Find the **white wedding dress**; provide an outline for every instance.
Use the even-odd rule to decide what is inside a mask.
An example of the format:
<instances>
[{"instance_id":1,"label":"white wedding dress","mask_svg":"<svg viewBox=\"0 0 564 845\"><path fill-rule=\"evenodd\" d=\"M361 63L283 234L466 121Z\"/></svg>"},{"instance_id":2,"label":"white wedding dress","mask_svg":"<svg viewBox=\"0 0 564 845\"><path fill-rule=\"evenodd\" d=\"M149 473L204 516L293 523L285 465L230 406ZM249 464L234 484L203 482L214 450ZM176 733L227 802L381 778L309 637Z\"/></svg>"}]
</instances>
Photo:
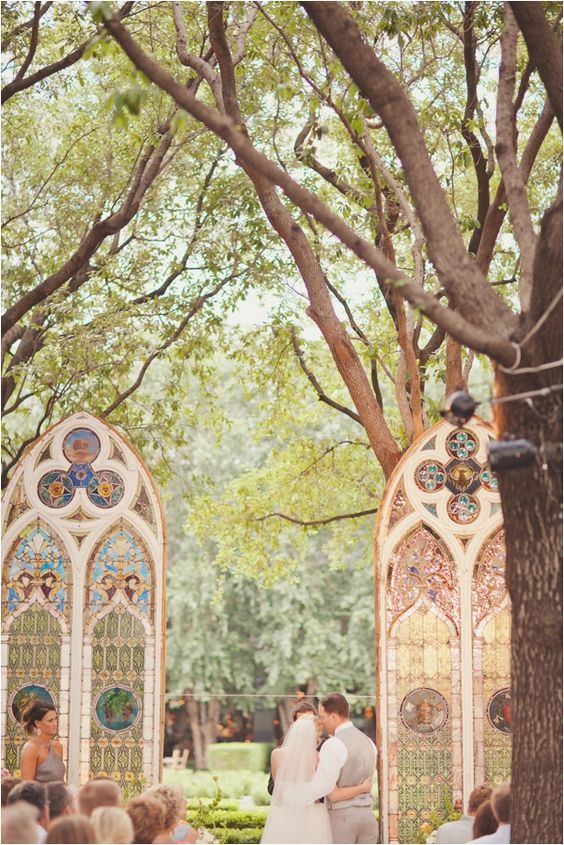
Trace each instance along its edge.
<instances>
[{"instance_id":1,"label":"white wedding dress","mask_svg":"<svg viewBox=\"0 0 564 845\"><path fill-rule=\"evenodd\" d=\"M289 729L281 750L270 807L261 843L325 843L329 845L333 842L328 812L324 803L305 804L304 792L306 786L313 777L318 763L317 744L317 733L314 720L305 716L296 720Z\"/></svg>"}]
</instances>

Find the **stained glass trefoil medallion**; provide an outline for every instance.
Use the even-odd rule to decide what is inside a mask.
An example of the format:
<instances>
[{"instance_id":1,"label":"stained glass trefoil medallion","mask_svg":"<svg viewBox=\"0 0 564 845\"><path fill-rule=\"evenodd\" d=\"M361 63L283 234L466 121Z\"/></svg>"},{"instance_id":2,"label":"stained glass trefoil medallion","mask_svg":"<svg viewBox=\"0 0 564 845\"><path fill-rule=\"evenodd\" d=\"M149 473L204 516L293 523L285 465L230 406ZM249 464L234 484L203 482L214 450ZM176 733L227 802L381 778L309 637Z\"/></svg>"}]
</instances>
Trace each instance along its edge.
<instances>
[{"instance_id":1,"label":"stained glass trefoil medallion","mask_svg":"<svg viewBox=\"0 0 564 845\"><path fill-rule=\"evenodd\" d=\"M61 471L55 470L44 475L40 480L38 486L38 495L42 503L52 508L60 508L66 506L72 499L74 495L74 486L70 477L65 473Z\"/></svg>"},{"instance_id":2,"label":"stained glass trefoil medallion","mask_svg":"<svg viewBox=\"0 0 564 845\"><path fill-rule=\"evenodd\" d=\"M466 429L459 429L452 433L447 440L447 451L456 457L463 460L468 458L476 452L478 444L472 432Z\"/></svg>"},{"instance_id":3,"label":"stained glass trefoil medallion","mask_svg":"<svg viewBox=\"0 0 564 845\"><path fill-rule=\"evenodd\" d=\"M138 701L132 690L126 687L115 685L102 690L97 699L94 707L96 718L102 727L113 732L119 732L128 729L134 725L142 712Z\"/></svg>"},{"instance_id":4,"label":"stained glass trefoil medallion","mask_svg":"<svg viewBox=\"0 0 564 845\"><path fill-rule=\"evenodd\" d=\"M90 501L97 506L103 508L109 508L113 507L119 503L123 497L125 491L124 482L117 473L110 470L103 470L92 476L87 489L87 494Z\"/></svg>"},{"instance_id":5,"label":"stained glass trefoil medallion","mask_svg":"<svg viewBox=\"0 0 564 845\"><path fill-rule=\"evenodd\" d=\"M455 522L466 525L475 521L479 515L480 509L479 503L475 497L467 493L463 493L450 497L447 503L447 511L451 519Z\"/></svg>"},{"instance_id":6,"label":"stained glass trefoil medallion","mask_svg":"<svg viewBox=\"0 0 564 845\"><path fill-rule=\"evenodd\" d=\"M432 491L440 490L444 485L446 476L444 467L437 461L427 461L419 465L415 473L415 479L416 483L421 490Z\"/></svg>"}]
</instances>

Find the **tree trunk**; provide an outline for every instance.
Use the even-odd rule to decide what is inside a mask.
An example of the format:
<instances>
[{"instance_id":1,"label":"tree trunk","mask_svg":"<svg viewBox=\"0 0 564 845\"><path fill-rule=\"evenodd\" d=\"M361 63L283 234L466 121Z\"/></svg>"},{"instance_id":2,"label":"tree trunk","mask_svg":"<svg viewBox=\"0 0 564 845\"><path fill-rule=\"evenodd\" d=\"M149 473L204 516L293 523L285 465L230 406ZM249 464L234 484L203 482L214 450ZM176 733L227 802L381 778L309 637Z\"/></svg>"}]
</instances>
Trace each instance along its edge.
<instances>
[{"instance_id":1,"label":"tree trunk","mask_svg":"<svg viewBox=\"0 0 564 845\"><path fill-rule=\"evenodd\" d=\"M218 698L213 696L209 703L197 702L192 694L187 694L186 705L193 742L193 757L196 770L208 769L208 746L216 741L218 720L220 716L220 704Z\"/></svg>"},{"instance_id":2,"label":"tree trunk","mask_svg":"<svg viewBox=\"0 0 564 845\"><path fill-rule=\"evenodd\" d=\"M521 400L495 406L498 437L526 438L538 448L539 456L532 466L498 472L507 544L507 582L512 604L512 686L513 710L512 799L512 842L562 842L562 544L561 521L562 461L562 394L558 391L531 398L532 406ZM560 199L546 215L541 231L542 245L535 262L533 308L523 332L532 330L553 305L549 316L524 345L523 368L558 361L562 354L561 303L555 299L561 284L562 245L561 232L562 210ZM552 367L536 373L509 374L498 372L496 379L497 395L507 396L562 384L562 367Z\"/></svg>"}]
</instances>

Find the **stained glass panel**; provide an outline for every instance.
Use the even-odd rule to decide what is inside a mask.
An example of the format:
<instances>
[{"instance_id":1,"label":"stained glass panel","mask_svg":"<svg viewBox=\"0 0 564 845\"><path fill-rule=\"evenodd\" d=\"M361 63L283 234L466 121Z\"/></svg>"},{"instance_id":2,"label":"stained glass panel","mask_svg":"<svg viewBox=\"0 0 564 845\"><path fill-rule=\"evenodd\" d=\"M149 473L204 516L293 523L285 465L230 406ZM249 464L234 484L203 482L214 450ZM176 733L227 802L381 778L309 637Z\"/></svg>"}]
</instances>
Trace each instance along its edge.
<instances>
[{"instance_id":1,"label":"stained glass panel","mask_svg":"<svg viewBox=\"0 0 564 845\"><path fill-rule=\"evenodd\" d=\"M408 501L403 484L401 481L396 490L389 517L388 530L389 530L408 514L413 512L413 508Z\"/></svg>"},{"instance_id":2,"label":"stained glass panel","mask_svg":"<svg viewBox=\"0 0 564 845\"><path fill-rule=\"evenodd\" d=\"M118 606L95 624L92 642L93 646L92 661L93 666L91 699L92 707L90 746L90 777L110 777L123 785L140 780L143 774L143 749L142 710L145 662L143 656L140 661L137 652L144 653L146 635L142 623L122 606Z\"/></svg>"},{"instance_id":3,"label":"stained glass panel","mask_svg":"<svg viewBox=\"0 0 564 845\"><path fill-rule=\"evenodd\" d=\"M445 793L452 797L452 734L450 714L451 700L451 674L450 633L447 625L429 610L415 612L399 624L397 630L397 691L398 711L395 715L397 722L397 785L399 809L399 842L406 843L418 842L419 826L429 820L431 811L440 811L444 805Z\"/></svg>"},{"instance_id":4,"label":"stained glass panel","mask_svg":"<svg viewBox=\"0 0 564 845\"><path fill-rule=\"evenodd\" d=\"M436 491L443 488L446 476L444 466L437 461L426 461L418 466L415 473L415 481L419 488L426 491Z\"/></svg>"},{"instance_id":5,"label":"stained glass panel","mask_svg":"<svg viewBox=\"0 0 564 845\"><path fill-rule=\"evenodd\" d=\"M506 592L505 573L505 538L504 531L500 529L483 547L475 564L472 591L472 610L474 626L476 626L491 613L493 609L500 606Z\"/></svg>"},{"instance_id":6,"label":"stained glass panel","mask_svg":"<svg viewBox=\"0 0 564 845\"><path fill-rule=\"evenodd\" d=\"M70 564L62 542L53 531L37 523L33 526L27 526L23 529L8 555L5 570L4 594L8 612L15 610L21 603L30 600L36 590L61 613L68 612L66 607L68 591L68 577L70 573Z\"/></svg>"},{"instance_id":7,"label":"stained glass panel","mask_svg":"<svg viewBox=\"0 0 564 845\"><path fill-rule=\"evenodd\" d=\"M453 562L446 548L434 534L426 526L420 526L400 543L390 558L389 579L387 594L389 626L405 610L416 603L420 596L434 605L454 623L455 627L459 631L460 618L457 581Z\"/></svg>"},{"instance_id":8,"label":"stained glass panel","mask_svg":"<svg viewBox=\"0 0 564 845\"><path fill-rule=\"evenodd\" d=\"M14 619L10 631L8 654L7 685L6 696L8 704L5 737L5 765L12 774L19 776L21 749L27 738L22 727L14 717L13 706L17 710L22 698L34 687L43 687L57 706L60 692L61 650L61 632L59 621L38 604L33 604L30 608Z\"/></svg>"},{"instance_id":9,"label":"stained glass panel","mask_svg":"<svg viewBox=\"0 0 564 845\"><path fill-rule=\"evenodd\" d=\"M447 450L449 454L461 459L466 459L473 455L477 450L479 441L471 431L467 429L458 429L451 434L447 439Z\"/></svg>"},{"instance_id":10,"label":"stained glass panel","mask_svg":"<svg viewBox=\"0 0 564 845\"><path fill-rule=\"evenodd\" d=\"M497 784L509 780L511 771L511 735L510 731L511 721L510 670L510 638L511 622L510 609L506 607L490 620L484 628L482 645L483 687L483 722L485 773L485 779L491 784Z\"/></svg>"},{"instance_id":11,"label":"stained glass panel","mask_svg":"<svg viewBox=\"0 0 564 845\"><path fill-rule=\"evenodd\" d=\"M478 518L480 511L480 505L475 497L467 493L463 493L449 497L447 504L447 511L450 518L455 522L464 525L470 524Z\"/></svg>"},{"instance_id":12,"label":"stained glass panel","mask_svg":"<svg viewBox=\"0 0 564 845\"><path fill-rule=\"evenodd\" d=\"M111 601L118 592L129 602L134 605L144 614L149 614L153 605L151 592L152 584L152 569L149 555L145 546L130 528L120 527L103 540L94 554L90 570L90 583L87 604L93 614Z\"/></svg>"}]
</instances>

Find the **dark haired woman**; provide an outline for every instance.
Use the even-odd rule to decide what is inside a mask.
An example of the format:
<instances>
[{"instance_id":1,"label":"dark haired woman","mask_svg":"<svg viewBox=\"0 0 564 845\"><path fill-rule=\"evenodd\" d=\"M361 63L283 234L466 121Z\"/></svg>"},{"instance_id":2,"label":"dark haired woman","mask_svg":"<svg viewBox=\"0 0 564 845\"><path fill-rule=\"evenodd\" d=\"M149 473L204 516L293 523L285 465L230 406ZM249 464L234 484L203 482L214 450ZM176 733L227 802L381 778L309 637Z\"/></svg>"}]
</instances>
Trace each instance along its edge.
<instances>
[{"instance_id":1,"label":"dark haired woman","mask_svg":"<svg viewBox=\"0 0 564 845\"><path fill-rule=\"evenodd\" d=\"M63 752L61 743L53 738L57 735L57 715L56 708L51 703L35 700L22 714L21 721L29 738L23 747L21 761L21 776L23 780L32 780L44 783L55 781L64 781L66 772L66 768L62 758Z\"/></svg>"}]
</instances>

